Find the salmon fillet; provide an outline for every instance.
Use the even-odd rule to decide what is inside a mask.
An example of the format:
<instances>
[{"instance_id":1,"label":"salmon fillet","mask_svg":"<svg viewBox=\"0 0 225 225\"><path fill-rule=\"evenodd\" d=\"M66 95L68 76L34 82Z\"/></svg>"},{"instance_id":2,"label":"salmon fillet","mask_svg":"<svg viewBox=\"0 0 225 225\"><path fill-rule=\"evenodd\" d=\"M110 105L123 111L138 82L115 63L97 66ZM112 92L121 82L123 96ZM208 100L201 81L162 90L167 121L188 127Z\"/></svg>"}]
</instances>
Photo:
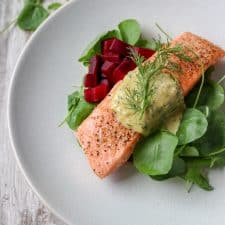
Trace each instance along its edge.
<instances>
[{"instance_id":1,"label":"salmon fillet","mask_svg":"<svg viewBox=\"0 0 225 225\"><path fill-rule=\"evenodd\" d=\"M126 128L118 121L115 113L111 109L110 104L113 92L114 92L120 83L118 83L105 98L82 123L75 134L94 172L101 178L103 178L113 172L127 161L133 152L135 146L142 136L142 135L130 129ZM210 66L216 64L221 57L225 56L225 52L221 49L208 41L197 36L191 33L185 32L171 42L171 46L179 44L189 47L198 55L194 62L185 62L178 59L173 59L178 62L182 69L182 74L175 74L176 77L180 83L184 96L190 91L200 78L203 71L205 71ZM153 55L149 60L155 56Z\"/></svg>"}]
</instances>

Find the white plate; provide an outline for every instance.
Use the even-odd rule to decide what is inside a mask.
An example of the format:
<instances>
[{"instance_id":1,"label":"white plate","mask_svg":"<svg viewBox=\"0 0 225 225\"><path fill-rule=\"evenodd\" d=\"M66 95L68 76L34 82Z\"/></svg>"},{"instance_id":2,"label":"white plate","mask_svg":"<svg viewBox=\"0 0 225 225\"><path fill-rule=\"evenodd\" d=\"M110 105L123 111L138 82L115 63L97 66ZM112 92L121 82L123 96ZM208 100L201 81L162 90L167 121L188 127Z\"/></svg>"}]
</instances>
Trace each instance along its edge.
<instances>
[{"instance_id":1,"label":"white plate","mask_svg":"<svg viewBox=\"0 0 225 225\"><path fill-rule=\"evenodd\" d=\"M72 133L67 127L59 128L57 126L66 113L66 96L73 90L72 86L81 82L86 69L77 60L82 51L86 46L97 34L111 29L122 20L128 18L136 18L142 26L144 33L150 36L157 31L154 25L156 21L174 37L184 31L190 31L203 36L225 48L225 16L224 11L225 5L223 1L174 0L168 1L159 0L155 1L145 0L83 0L73 2L59 11L56 15L50 18L33 36L19 60L13 77L9 102L9 123L12 142L19 162L29 182L46 204L69 223L77 225L188 225L211 225L224 224L225 218L225 171L215 171L211 173L211 183L215 186L215 190L211 192L205 192L195 187L189 195L186 191L182 181L175 179L160 183L138 174L130 165L126 165L113 175L103 180L96 177L90 169L84 155L75 140ZM224 66L220 65L224 72Z\"/></svg>"}]
</instances>

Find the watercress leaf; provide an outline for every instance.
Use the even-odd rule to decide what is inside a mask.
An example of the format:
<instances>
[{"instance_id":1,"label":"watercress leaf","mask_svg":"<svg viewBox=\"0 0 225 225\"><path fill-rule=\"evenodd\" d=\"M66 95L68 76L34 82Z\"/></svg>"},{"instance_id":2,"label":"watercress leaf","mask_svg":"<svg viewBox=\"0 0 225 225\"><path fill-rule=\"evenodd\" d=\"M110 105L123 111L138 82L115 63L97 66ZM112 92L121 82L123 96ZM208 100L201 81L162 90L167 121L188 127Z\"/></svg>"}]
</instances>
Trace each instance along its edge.
<instances>
[{"instance_id":1,"label":"watercress leaf","mask_svg":"<svg viewBox=\"0 0 225 225\"><path fill-rule=\"evenodd\" d=\"M62 4L58 2L53 2L55 3L50 3L52 4L48 5L48 10L56 10L62 6Z\"/></svg>"},{"instance_id":2,"label":"watercress leaf","mask_svg":"<svg viewBox=\"0 0 225 225\"><path fill-rule=\"evenodd\" d=\"M17 20L17 23L20 28L27 31L33 31L47 18L49 14L47 10L43 8L40 4L26 4L22 11L21 12Z\"/></svg>"},{"instance_id":3,"label":"watercress leaf","mask_svg":"<svg viewBox=\"0 0 225 225\"><path fill-rule=\"evenodd\" d=\"M209 107L207 106L200 106L196 108L203 113L206 117L207 119L209 117L210 111Z\"/></svg>"},{"instance_id":4,"label":"watercress leaf","mask_svg":"<svg viewBox=\"0 0 225 225\"><path fill-rule=\"evenodd\" d=\"M211 76L215 69L215 66L211 66L205 71L204 75L206 79L210 79Z\"/></svg>"},{"instance_id":5,"label":"watercress leaf","mask_svg":"<svg viewBox=\"0 0 225 225\"><path fill-rule=\"evenodd\" d=\"M25 0L25 5L28 4L39 4L43 2L43 0Z\"/></svg>"},{"instance_id":6,"label":"watercress leaf","mask_svg":"<svg viewBox=\"0 0 225 225\"><path fill-rule=\"evenodd\" d=\"M134 19L127 19L118 24L118 27L120 31L123 41L131 45L135 45L138 41L140 37L141 33L141 29L139 23Z\"/></svg>"},{"instance_id":7,"label":"watercress leaf","mask_svg":"<svg viewBox=\"0 0 225 225\"><path fill-rule=\"evenodd\" d=\"M113 30L106 32L97 36L94 41L91 42L85 50L81 57L79 58L79 62L84 62L82 63L86 66L88 65L91 58L96 54L100 54L101 52L101 42L104 40L112 38L116 38L121 39L121 36L118 30Z\"/></svg>"},{"instance_id":8,"label":"watercress leaf","mask_svg":"<svg viewBox=\"0 0 225 225\"><path fill-rule=\"evenodd\" d=\"M222 104L223 104L224 100L224 90L222 86L211 80L207 80L204 84L201 93L197 106L200 106L207 105L210 109L215 110L219 109ZM190 107L192 106L194 101L196 97L198 92L199 86L196 86L193 90L188 96L185 100L187 106Z\"/></svg>"},{"instance_id":9,"label":"watercress leaf","mask_svg":"<svg viewBox=\"0 0 225 225\"><path fill-rule=\"evenodd\" d=\"M207 124L207 120L204 114L198 110L197 109L189 108L184 113L183 117L181 121L180 126L177 132L177 136L179 140L179 145L182 145L187 144L201 137L206 132L208 123Z\"/></svg>"},{"instance_id":10,"label":"watercress leaf","mask_svg":"<svg viewBox=\"0 0 225 225\"><path fill-rule=\"evenodd\" d=\"M184 160L178 157L175 157L173 163L172 167L168 173L169 174L163 175L159 175L151 176L151 178L152 178L159 181L165 180L176 176L179 176L185 173L186 171L186 164Z\"/></svg>"},{"instance_id":11,"label":"watercress leaf","mask_svg":"<svg viewBox=\"0 0 225 225\"><path fill-rule=\"evenodd\" d=\"M224 167L225 165L225 153L221 153L223 154L217 155L210 157L211 161L211 166L210 164L211 169L213 167Z\"/></svg>"},{"instance_id":12,"label":"watercress leaf","mask_svg":"<svg viewBox=\"0 0 225 225\"><path fill-rule=\"evenodd\" d=\"M147 46L149 42L149 41L141 37L140 38L135 45L136 47L140 47L147 48Z\"/></svg>"},{"instance_id":13,"label":"watercress leaf","mask_svg":"<svg viewBox=\"0 0 225 225\"><path fill-rule=\"evenodd\" d=\"M68 96L67 104L67 108L69 112L73 107L76 107L80 100L80 92L78 91L76 91L74 92Z\"/></svg>"},{"instance_id":14,"label":"watercress leaf","mask_svg":"<svg viewBox=\"0 0 225 225\"><path fill-rule=\"evenodd\" d=\"M217 111L211 111L208 118L208 128L204 136L194 142L194 146L196 146L199 151L201 155L203 155L207 156L207 155L225 147L225 116L223 112Z\"/></svg>"},{"instance_id":15,"label":"watercress leaf","mask_svg":"<svg viewBox=\"0 0 225 225\"><path fill-rule=\"evenodd\" d=\"M174 135L166 131L160 131L155 134L147 138L146 138L138 144L134 152L133 156L134 164L138 171L147 175L158 175L167 174L170 170L172 166L173 162L173 159L174 151L177 145L178 141L177 137Z\"/></svg>"},{"instance_id":16,"label":"watercress leaf","mask_svg":"<svg viewBox=\"0 0 225 225\"><path fill-rule=\"evenodd\" d=\"M162 44L159 40L158 42L155 40L154 39L148 40L141 37L135 45L135 46L139 47L148 48L156 51L157 50L161 47Z\"/></svg>"},{"instance_id":17,"label":"watercress leaf","mask_svg":"<svg viewBox=\"0 0 225 225\"><path fill-rule=\"evenodd\" d=\"M187 164L189 168L190 167L193 167L201 169L205 168L209 168L211 163L211 159L209 158L200 157L196 157L190 158L192 157L185 157L187 158L183 158Z\"/></svg>"},{"instance_id":18,"label":"watercress leaf","mask_svg":"<svg viewBox=\"0 0 225 225\"><path fill-rule=\"evenodd\" d=\"M180 154L179 155L183 157L198 157L199 155L199 153L196 147L192 146L185 146L182 150Z\"/></svg>"},{"instance_id":19,"label":"watercress leaf","mask_svg":"<svg viewBox=\"0 0 225 225\"><path fill-rule=\"evenodd\" d=\"M193 183L197 185L201 188L205 190L209 191L213 190L213 188L209 183L207 176L201 171L202 170L196 167L191 167L191 165L188 169L188 170L185 176L184 177L185 180L189 183Z\"/></svg>"},{"instance_id":20,"label":"watercress leaf","mask_svg":"<svg viewBox=\"0 0 225 225\"><path fill-rule=\"evenodd\" d=\"M92 112L96 105L86 102L82 95L79 101L79 102L76 107L73 107L73 109L69 116L69 117L66 118L66 121L68 125L72 130L76 130L83 121L83 120L87 118L88 115Z\"/></svg>"}]
</instances>

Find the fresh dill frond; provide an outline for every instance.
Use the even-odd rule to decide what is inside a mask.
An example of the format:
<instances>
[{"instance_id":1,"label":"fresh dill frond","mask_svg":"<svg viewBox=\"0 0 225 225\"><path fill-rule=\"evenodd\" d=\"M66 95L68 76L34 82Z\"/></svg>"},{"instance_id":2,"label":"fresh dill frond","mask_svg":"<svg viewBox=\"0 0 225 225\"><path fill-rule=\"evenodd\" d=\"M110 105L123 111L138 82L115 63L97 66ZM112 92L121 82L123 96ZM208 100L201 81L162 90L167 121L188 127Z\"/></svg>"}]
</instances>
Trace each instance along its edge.
<instances>
[{"instance_id":1,"label":"fresh dill frond","mask_svg":"<svg viewBox=\"0 0 225 225\"><path fill-rule=\"evenodd\" d=\"M154 81L153 77L154 77L161 73L165 71L168 73L181 73L182 69L180 65L174 60L172 56L174 56L180 60L190 62L192 61L192 57L185 54L184 47L181 45L177 45L170 47L168 43L161 46L157 53L152 61L145 61L144 57L140 56L134 49L135 48L130 48L130 58L134 61L137 66L138 70L136 77L137 78L135 87L131 88L127 87L125 93L124 102L130 110L131 109L134 113L139 113L141 118L146 110L150 107L152 102L151 100L153 96L155 91L153 87Z\"/></svg>"},{"instance_id":2,"label":"fresh dill frond","mask_svg":"<svg viewBox=\"0 0 225 225\"><path fill-rule=\"evenodd\" d=\"M173 40L172 39L172 37L165 31L164 30L158 23L155 23L156 27L166 36L169 41Z\"/></svg>"}]
</instances>

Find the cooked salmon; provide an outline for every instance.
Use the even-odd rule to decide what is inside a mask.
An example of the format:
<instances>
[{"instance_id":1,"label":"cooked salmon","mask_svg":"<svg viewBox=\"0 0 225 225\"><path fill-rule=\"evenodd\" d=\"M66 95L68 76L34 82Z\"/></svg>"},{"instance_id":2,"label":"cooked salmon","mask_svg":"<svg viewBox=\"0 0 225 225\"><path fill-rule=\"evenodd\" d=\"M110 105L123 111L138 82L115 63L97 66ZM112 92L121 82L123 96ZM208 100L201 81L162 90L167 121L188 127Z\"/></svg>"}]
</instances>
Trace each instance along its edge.
<instances>
[{"instance_id":1,"label":"cooked salmon","mask_svg":"<svg viewBox=\"0 0 225 225\"><path fill-rule=\"evenodd\" d=\"M142 136L142 135L130 129L126 128L118 121L115 113L111 109L110 104L113 92L114 92L120 83L118 83L105 98L82 123L75 134L94 172L101 178L103 178L113 172L127 161L133 152L135 146ZM225 56L225 51L206 40L191 33L185 32L172 41L170 45L180 44L191 48L192 50L197 56L193 62L186 62L176 59L182 69L182 74L176 74L176 77L180 83L184 96L190 91L200 78L203 72L210 66L216 64L219 59Z\"/></svg>"}]
</instances>

